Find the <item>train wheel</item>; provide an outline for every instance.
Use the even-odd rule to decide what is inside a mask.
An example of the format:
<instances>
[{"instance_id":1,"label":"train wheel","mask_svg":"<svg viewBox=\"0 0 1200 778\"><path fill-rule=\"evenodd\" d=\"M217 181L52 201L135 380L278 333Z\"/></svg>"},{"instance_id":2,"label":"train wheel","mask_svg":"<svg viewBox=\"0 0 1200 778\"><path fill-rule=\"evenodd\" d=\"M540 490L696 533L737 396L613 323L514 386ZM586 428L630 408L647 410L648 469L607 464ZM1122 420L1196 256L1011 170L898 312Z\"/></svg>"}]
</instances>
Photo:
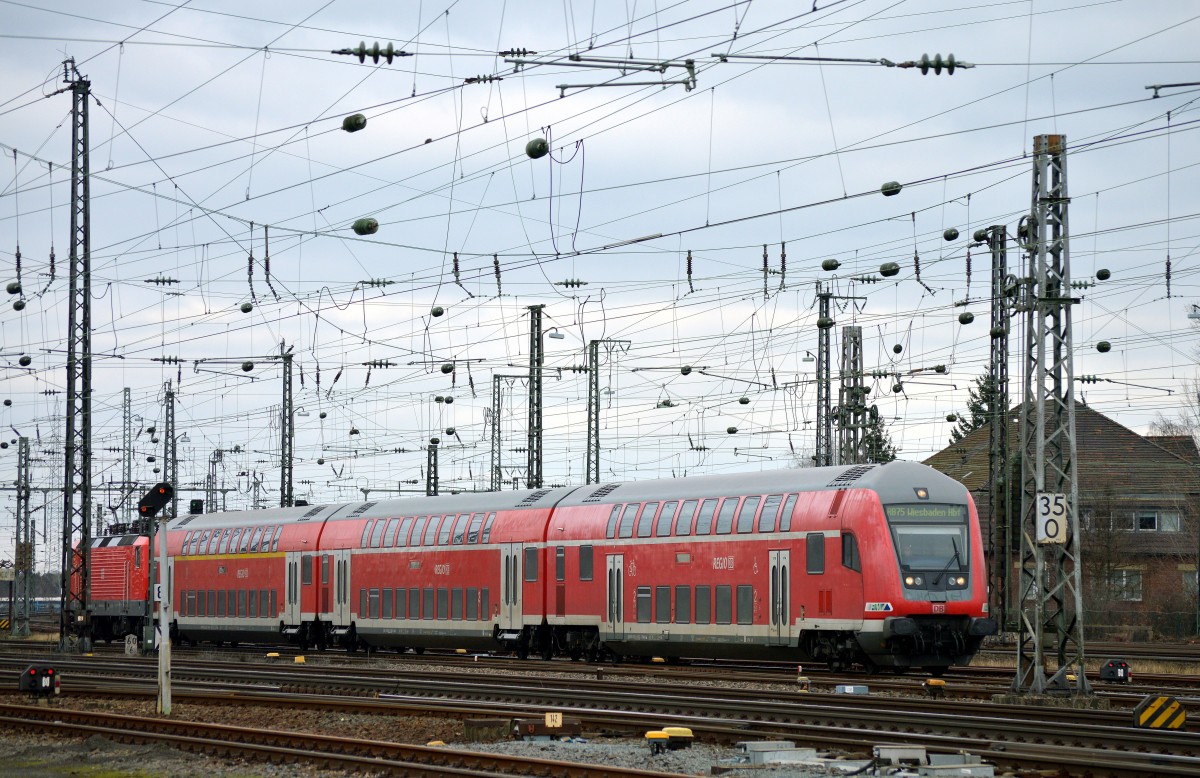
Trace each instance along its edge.
<instances>
[{"instance_id":1,"label":"train wheel","mask_svg":"<svg viewBox=\"0 0 1200 778\"><path fill-rule=\"evenodd\" d=\"M519 659L524 660L528 658L529 652L528 647L524 645L520 645L516 650L516 654Z\"/></svg>"},{"instance_id":2,"label":"train wheel","mask_svg":"<svg viewBox=\"0 0 1200 778\"><path fill-rule=\"evenodd\" d=\"M868 675L875 675L880 672L880 668L874 661L869 658L865 658L863 663L865 671Z\"/></svg>"},{"instance_id":3,"label":"train wheel","mask_svg":"<svg viewBox=\"0 0 1200 778\"><path fill-rule=\"evenodd\" d=\"M583 654L582 649L577 646L570 648L568 655L571 661L576 662L580 661Z\"/></svg>"},{"instance_id":4,"label":"train wheel","mask_svg":"<svg viewBox=\"0 0 1200 778\"><path fill-rule=\"evenodd\" d=\"M422 655L426 652L424 647L416 647L415 649L414 647L414 652L418 655Z\"/></svg>"}]
</instances>

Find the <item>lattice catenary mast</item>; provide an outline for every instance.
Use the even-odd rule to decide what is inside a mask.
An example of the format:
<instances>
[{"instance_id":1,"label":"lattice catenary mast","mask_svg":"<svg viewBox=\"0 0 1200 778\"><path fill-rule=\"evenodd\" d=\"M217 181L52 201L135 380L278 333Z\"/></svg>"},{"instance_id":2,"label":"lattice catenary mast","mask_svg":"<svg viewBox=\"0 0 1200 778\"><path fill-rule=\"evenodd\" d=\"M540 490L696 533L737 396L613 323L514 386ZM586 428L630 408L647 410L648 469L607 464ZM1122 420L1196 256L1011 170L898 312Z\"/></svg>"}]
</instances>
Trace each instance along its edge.
<instances>
[{"instance_id":1,"label":"lattice catenary mast","mask_svg":"<svg viewBox=\"0 0 1200 778\"><path fill-rule=\"evenodd\" d=\"M90 82L78 73L73 58L63 62L64 78L73 97L72 117L71 226L66 376L65 464L63 526L61 552L60 650L91 650L92 631L87 606L90 579L89 568L91 485L91 406L90 181L88 115Z\"/></svg>"},{"instance_id":2,"label":"lattice catenary mast","mask_svg":"<svg viewBox=\"0 0 1200 778\"><path fill-rule=\"evenodd\" d=\"M1083 613L1078 513L1078 498L1072 346L1070 281L1066 141L1064 135L1039 135L1034 138L1032 204L1023 238L1027 249L1029 275L1024 306L1026 333L1024 402L1021 430L1022 471L1022 535L1020 577L1020 632L1014 692L1039 694L1053 687L1087 695L1092 691L1084 670ZM1047 647L1057 652L1058 669L1047 680L1044 662Z\"/></svg>"}]
</instances>

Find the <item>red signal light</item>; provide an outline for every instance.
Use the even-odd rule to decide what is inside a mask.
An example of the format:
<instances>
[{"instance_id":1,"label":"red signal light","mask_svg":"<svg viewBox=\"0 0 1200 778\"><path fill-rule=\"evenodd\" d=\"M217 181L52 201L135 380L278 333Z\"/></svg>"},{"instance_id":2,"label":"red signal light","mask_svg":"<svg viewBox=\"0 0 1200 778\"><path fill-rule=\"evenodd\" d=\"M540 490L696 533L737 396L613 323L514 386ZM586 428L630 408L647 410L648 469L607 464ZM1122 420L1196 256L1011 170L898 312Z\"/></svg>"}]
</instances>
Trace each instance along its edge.
<instances>
[{"instance_id":1,"label":"red signal light","mask_svg":"<svg viewBox=\"0 0 1200 778\"><path fill-rule=\"evenodd\" d=\"M29 670L30 675L36 675L37 671L35 667L30 667Z\"/></svg>"},{"instance_id":2,"label":"red signal light","mask_svg":"<svg viewBox=\"0 0 1200 778\"><path fill-rule=\"evenodd\" d=\"M52 676L54 675L54 671L52 668L48 668L46 671L47 676Z\"/></svg>"}]
</instances>

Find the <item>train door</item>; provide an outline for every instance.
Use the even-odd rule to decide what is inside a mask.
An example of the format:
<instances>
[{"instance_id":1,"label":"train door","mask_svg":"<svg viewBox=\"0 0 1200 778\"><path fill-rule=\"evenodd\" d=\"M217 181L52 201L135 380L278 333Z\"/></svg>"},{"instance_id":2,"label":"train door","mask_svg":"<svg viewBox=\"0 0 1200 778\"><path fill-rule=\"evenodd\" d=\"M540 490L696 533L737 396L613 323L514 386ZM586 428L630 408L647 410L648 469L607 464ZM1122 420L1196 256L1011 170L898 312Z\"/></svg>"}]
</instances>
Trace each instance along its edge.
<instances>
[{"instance_id":1,"label":"train door","mask_svg":"<svg viewBox=\"0 0 1200 778\"><path fill-rule=\"evenodd\" d=\"M302 620L301 595L302 575L301 570L302 554L298 552L287 552L285 556L287 572L286 579L284 623L290 625L298 625Z\"/></svg>"},{"instance_id":2,"label":"train door","mask_svg":"<svg viewBox=\"0 0 1200 778\"><path fill-rule=\"evenodd\" d=\"M519 542L501 545L503 557L502 573L503 577L500 630L520 630L522 626L522 587L521 562L522 548Z\"/></svg>"},{"instance_id":3,"label":"train door","mask_svg":"<svg viewBox=\"0 0 1200 778\"><path fill-rule=\"evenodd\" d=\"M321 554L318 558L319 571L317 613L324 620L332 620L335 600L334 592L335 588L333 571L334 565L334 554Z\"/></svg>"},{"instance_id":4,"label":"train door","mask_svg":"<svg viewBox=\"0 0 1200 778\"><path fill-rule=\"evenodd\" d=\"M624 635L623 600L623 554L607 555L607 628L610 639L622 639Z\"/></svg>"},{"instance_id":5,"label":"train door","mask_svg":"<svg viewBox=\"0 0 1200 778\"><path fill-rule=\"evenodd\" d=\"M343 626L348 625L352 622L351 605L351 577L350 573L351 557L349 548L336 551L333 556L335 563L334 609L333 624Z\"/></svg>"},{"instance_id":6,"label":"train door","mask_svg":"<svg viewBox=\"0 0 1200 778\"><path fill-rule=\"evenodd\" d=\"M784 646L791 645L792 623L790 601L790 579L791 571L789 550L769 550L769 645Z\"/></svg>"}]
</instances>

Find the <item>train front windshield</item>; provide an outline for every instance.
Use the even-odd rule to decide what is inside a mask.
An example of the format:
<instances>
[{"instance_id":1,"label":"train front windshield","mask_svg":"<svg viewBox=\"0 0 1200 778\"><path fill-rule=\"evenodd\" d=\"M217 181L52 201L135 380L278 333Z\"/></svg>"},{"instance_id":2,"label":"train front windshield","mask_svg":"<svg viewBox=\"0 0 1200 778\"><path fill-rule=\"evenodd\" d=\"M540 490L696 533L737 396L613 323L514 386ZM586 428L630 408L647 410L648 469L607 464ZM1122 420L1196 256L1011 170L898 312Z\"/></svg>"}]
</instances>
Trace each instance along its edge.
<instances>
[{"instance_id":1,"label":"train front windshield","mask_svg":"<svg viewBox=\"0 0 1200 778\"><path fill-rule=\"evenodd\" d=\"M967 511L965 505L939 504L895 504L884 507L902 570L914 572L965 572L969 566Z\"/></svg>"}]
</instances>

